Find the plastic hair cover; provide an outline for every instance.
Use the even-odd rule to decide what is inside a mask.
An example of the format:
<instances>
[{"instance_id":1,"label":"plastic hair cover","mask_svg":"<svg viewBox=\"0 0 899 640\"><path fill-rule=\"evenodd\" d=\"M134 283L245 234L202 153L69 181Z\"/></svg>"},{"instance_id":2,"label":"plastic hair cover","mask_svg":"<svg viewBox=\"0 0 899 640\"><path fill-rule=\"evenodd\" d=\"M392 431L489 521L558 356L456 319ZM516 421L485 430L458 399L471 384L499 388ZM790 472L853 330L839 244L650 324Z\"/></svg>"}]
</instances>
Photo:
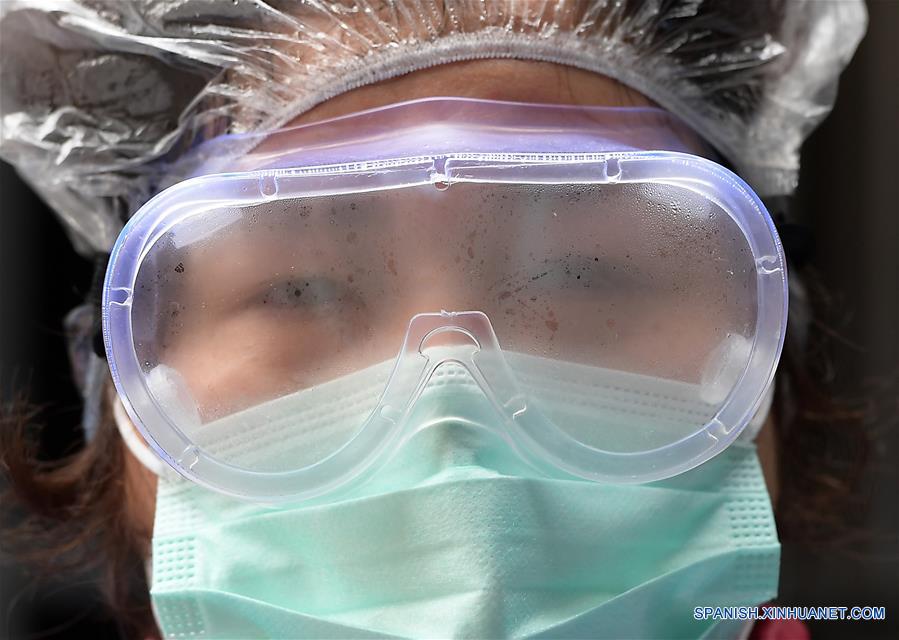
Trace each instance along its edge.
<instances>
[{"instance_id":1,"label":"plastic hair cover","mask_svg":"<svg viewBox=\"0 0 899 640\"><path fill-rule=\"evenodd\" d=\"M0 152L61 216L80 252L108 251L126 219L153 194L187 175L186 159L199 142L228 133L250 133L274 129L326 99L356 87L442 63L480 58L512 58L550 61L604 74L636 89L686 121L720 151L761 196L788 193L795 188L801 142L832 106L838 77L864 33L867 17L861 1L763 0L752 2L712 0L551 0L530 2L510 0L341 0L332 2L281 0L4 0L0 9L2 135Z\"/></svg>"}]
</instances>

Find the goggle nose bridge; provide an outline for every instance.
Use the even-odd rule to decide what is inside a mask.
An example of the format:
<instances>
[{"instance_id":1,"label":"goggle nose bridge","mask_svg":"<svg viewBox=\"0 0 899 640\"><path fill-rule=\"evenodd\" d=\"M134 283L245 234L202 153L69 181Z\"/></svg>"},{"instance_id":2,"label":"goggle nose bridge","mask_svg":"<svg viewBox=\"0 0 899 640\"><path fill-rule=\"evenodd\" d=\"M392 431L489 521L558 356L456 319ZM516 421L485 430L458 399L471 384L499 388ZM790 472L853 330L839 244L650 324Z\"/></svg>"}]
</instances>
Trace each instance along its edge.
<instances>
[{"instance_id":1,"label":"goggle nose bridge","mask_svg":"<svg viewBox=\"0 0 899 640\"><path fill-rule=\"evenodd\" d=\"M482 311L470 311L456 312L442 311L438 313L426 313L416 314L409 322L402 350L404 354L415 353L428 357L424 352L429 342L441 336L458 339L464 337L476 347L476 351L499 351L500 345L489 319Z\"/></svg>"},{"instance_id":2,"label":"goggle nose bridge","mask_svg":"<svg viewBox=\"0 0 899 640\"><path fill-rule=\"evenodd\" d=\"M499 342L490 320L485 313L478 311L453 312L443 311L437 313L424 313L415 315L409 323L397 367L385 393L386 405L397 407L390 399L399 400L398 394L406 395L401 405L405 407L404 413L410 409L427 385L436 369L447 362L454 362L464 367L496 408L513 420L526 411L527 401L517 384L503 356ZM433 350L429 355L429 343L442 337L456 341L455 347L469 345L473 348L462 357L457 349L453 355L434 356ZM392 411L394 420L400 416Z\"/></svg>"}]
</instances>

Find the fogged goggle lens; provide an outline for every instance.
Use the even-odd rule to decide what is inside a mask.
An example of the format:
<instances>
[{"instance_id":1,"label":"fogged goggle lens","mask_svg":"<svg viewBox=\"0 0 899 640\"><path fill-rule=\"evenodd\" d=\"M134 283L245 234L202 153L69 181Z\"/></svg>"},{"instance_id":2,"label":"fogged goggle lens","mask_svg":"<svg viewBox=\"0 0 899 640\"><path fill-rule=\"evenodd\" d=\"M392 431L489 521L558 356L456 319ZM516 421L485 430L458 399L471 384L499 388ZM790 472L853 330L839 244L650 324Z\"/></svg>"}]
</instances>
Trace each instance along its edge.
<instances>
[{"instance_id":1,"label":"fogged goggle lens","mask_svg":"<svg viewBox=\"0 0 899 640\"><path fill-rule=\"evenodd\" d=\"M132 317L134 347L143 373L164 412L211 455L227 463L255 471L278 472L314 464L346 445L377 406L413 316L443 310L477 310L487 315L515 382L547 419L578 442L602 450L624 453L664 447L696 432L714 416L741 378L755 337L758 302L756 261L745 234L726 210L682 187L662 184L535 184L460 182L441 190L429 184L379 191L285 199L244 206L213 208L179 220L149 245L135 280ZM331 421L342 425L319 440L304 438L291 450L291 436ZM270 439L274 453L258 454L239 433L254 433L253 442ZM291 397L290 412L282 416L277 399Z\"/></svg>"}]
</instances>

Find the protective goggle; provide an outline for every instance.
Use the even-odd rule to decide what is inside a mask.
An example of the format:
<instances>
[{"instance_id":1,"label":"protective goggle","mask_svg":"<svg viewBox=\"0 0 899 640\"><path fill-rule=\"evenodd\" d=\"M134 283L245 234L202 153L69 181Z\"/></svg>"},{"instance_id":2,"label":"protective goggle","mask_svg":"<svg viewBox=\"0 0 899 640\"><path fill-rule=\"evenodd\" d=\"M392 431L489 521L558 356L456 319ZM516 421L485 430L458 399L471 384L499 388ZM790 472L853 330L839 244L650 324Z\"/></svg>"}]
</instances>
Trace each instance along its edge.
<instances>
[{"instance_id":1,"label":"protective goggle","mask_svg":"<svg viewBox=\"0 0 899 640\"><path fill-rule=\"evenodd\" d=\"M207 147L200 175L166 189L140 209L123 230L112 252L102 296L104 339L114 382L130 416L153 450L182 475L222 493L267 502L311 499L352 486L383 464L422 423L420 406L428 398L428 420L465 419L465 407L474 407L530 465L596 481L645 482L677 475L706 461L735 440L757 411L774 375L784 336L787 299L785 261L774 226L759 198L735 174L690 152L690 133L663 111L545 106L429 98L283 131L264 139L225 138ZM253 148L224 172L217 158L230 157L239 146Z\"/></svg>"}]
</instances>

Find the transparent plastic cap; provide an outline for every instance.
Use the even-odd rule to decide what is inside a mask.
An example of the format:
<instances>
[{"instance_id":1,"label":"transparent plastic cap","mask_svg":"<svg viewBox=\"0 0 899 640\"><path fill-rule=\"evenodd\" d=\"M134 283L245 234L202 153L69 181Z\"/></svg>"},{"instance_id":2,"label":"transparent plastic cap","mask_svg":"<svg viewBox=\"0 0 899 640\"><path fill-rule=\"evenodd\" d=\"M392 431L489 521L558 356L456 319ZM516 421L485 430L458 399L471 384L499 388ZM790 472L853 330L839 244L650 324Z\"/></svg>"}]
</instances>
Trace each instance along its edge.
<instances>
[{"instance_id":1,"label":"transparent plastic cap","mask_svg":"<svg viewBox=\"0 0 899 640\"><path fill-rule=\"evenodd\" d=\"M126 227L113 250L104 290L104 332L113 378L133 420L152 447L184 476L227 494L265 501L300 500L327 494L367 478L416 428L415 405L434 402L454 418L473 407L490 407L477 415L535 467L603 482L646 482L676 475L718 454L739 435L758 407L776 369L785 329L786 278L783 254L773 225L761 202L737 176L709 160L678 151L626 149L606 137L616 120L662 118L661 112L609 110L550 111L472 101L424 101L355 116L371 132L389 122L392 135L379 156L350 118L291 132L295 157L259 150L267 168L201 176L172 187L147 203ZM327 130L353 132L360 153L338 135L328 139ZM346 161L320 165L321 155L337 149ZM658 125L659 140L672 130Z\"/></svg>"}]
</instances>

